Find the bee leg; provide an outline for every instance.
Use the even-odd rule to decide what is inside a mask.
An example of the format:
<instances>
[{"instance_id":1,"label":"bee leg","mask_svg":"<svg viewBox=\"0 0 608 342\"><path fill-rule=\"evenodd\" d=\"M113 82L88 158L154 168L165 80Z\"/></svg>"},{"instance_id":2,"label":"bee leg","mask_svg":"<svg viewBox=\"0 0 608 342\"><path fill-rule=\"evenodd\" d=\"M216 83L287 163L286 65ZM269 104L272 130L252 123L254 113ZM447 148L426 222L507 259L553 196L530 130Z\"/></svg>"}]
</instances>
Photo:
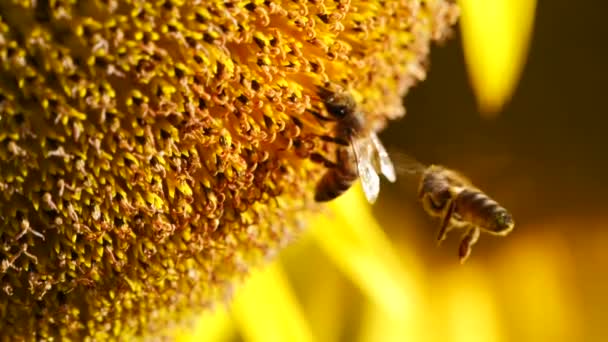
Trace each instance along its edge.
<instances>
[{"instance_id":1,"label":"bee leg","mask_svg":"<svg viewBox=\"0 0 608 342\"><path fill-rule=\"evenodd\" d=\"M463 264L471 253L473 245L478 241L480 234L480 229L476 227L470 227L463 235L459 248L459 253L460 263Z\"/></svg>"},{"instance_id":2,"label":"bee leg","mask_svg":"<svg viewBox=\"0 0 608 342\"><path fill-rule=\"evenodd\" d=\"M337 164L336 163L331 161L322 155L318 153L313 153L310 155L310 159L314 162L322 164L326 167L329 168L336 168Z\"/></svg>"},{"instance_id":3,"label":"bee leg","mask_svg":"<svg viewBox=\"0 0 608 342\"><path fill-rule=\"evenodd\" d=\"M333 122L337 121L337 119L333 117L329 117L322 115L319 111L312 109L307 109L306 111L313 115L317 121L321 124L322 124L325 122Z\"/></svg>"},{"instance_id":4,"label":"bee leg","mask_svg":"<svg viewBox=\"0 0 608 342\"><path fill-rule=\"evenodd\" d=\"M328 142L333 143L344 146L350 146L349 141L339 138L326 135L319 135L318 137L322 140Z\"/></svg>"},{"instance_id":5,"label":"bee leg","mask_svg":"<svg viewBox=\"0 0 608 342\"><path fill-rule=\"evenodd\" d=\"M447 206L445 214L442 219L440 229L437 236L437 244L439 245L443 241L446 239L448 233L451 229L452 228L450 224L451 218L454 210L454 206L453 201L450 201Z\"/></svg>"}]
</instances>

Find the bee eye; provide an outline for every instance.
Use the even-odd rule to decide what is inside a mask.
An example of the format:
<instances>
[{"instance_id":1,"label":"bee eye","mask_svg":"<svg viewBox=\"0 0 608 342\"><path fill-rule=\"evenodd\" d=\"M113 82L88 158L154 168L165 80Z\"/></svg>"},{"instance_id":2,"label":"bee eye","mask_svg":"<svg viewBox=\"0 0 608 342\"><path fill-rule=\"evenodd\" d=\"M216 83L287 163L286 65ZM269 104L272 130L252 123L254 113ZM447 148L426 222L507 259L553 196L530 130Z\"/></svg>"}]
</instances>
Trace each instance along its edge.
<instances>
[{"instance_id":1,"label":"bee eye","mask_svg":"<svg viewBox=\"0 0 608 342\"><path fill-rule=\"evenodd\" d=\"M438 210L436 211L441 211L445 208L446 202L444 201L439 202L435 199L431 198L430 201L430 203L434 209Z\"/></svg>"},{"instance_id":2,"label":"bee eye","mask_svg":"<svg viewBox=\"0 0 608 342\"><path fill-rule=\"evenodd\" d=\"M434 216L435 215L440 215L443 211L446 205L446 201L439 202L431 196L425 196L423 200L426 210L432 212Z\"/></svg>"},{"instance_id":3,"label":"bee eye","mask_svg":"<svg viewBox=\"0 0 608 342\"><path fill-rule=\"evenodd\" d=\"M341 105L337 105L333 104L333 105L326 104L326 107L329 113L335 117L340 118L346 116L348 110L347 106Z\"/></svg>"}]
</instances>

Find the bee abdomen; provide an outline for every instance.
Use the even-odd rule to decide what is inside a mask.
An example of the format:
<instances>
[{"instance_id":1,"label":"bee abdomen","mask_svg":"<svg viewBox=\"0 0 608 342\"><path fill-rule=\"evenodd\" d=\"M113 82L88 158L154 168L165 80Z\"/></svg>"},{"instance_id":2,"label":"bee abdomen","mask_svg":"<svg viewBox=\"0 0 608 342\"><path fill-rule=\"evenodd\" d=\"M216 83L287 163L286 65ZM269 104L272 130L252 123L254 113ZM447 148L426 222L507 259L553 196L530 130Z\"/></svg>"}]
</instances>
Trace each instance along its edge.
<instances>
[{"instance_id":1,"label":"bee abdomen","mask_svg":"<svg viewBox=\"0 0 608 342\"><path fill-rule=\"evenodd\" d=\"M492 222L498 213L505 210L495 201L482 192L476 190L464 189L458 195L455 201L455 211L466 220L476 225L489 229L494 225Z\"/></svg>"},{"instance_id":2,"label":"bee abdomen","mask_svg":"<svg viewBox=\"0 0 608 342\"><path fill-rule=\"evenodd\" d=\"M328 171L321 179L316 187L315 196L315 201L320 202L324 202L332 200L336 198L342 194L350 188L356 180L356 175L354 178L350 175L345 175L337 170L333 169Z\"/></svg>"}]
</instances>

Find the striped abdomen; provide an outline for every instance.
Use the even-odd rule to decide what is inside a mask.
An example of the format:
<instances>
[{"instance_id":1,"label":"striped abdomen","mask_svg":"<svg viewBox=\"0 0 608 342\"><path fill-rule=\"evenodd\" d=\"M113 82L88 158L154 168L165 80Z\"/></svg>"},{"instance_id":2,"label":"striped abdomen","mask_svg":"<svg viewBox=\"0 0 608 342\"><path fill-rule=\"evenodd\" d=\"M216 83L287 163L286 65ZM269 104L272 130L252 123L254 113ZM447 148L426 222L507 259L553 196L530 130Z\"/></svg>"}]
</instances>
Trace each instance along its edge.
<instances>
[{"instance_id":1,"label":"striped abdomen","mask_svg":"<svg viewBox=\"0 0 608 342\"><path fill-rule=\"evenodd\" d=\"M320 202L325 202L335 199L349 189L358 178L357 166L356 163L351 146L345 146L337 149L336 153L337 157L336 168L330 168L324 175L317 184L315 194L315 201Z\"/></svg>"},{"instance_id":2,"label":"striped abdomen","mask_svg":"<svg viewBox=\"0 0 608 342\"><path fill-rule=\"evenodd\" d=\"M496 202L483 193L477 190L465 189L458 194L454 200L454 213L459 216L460 220L468 222L486 232L497 235L505 235L513 229L514 223L510 213Z\"/></svg>"}]
</instances>

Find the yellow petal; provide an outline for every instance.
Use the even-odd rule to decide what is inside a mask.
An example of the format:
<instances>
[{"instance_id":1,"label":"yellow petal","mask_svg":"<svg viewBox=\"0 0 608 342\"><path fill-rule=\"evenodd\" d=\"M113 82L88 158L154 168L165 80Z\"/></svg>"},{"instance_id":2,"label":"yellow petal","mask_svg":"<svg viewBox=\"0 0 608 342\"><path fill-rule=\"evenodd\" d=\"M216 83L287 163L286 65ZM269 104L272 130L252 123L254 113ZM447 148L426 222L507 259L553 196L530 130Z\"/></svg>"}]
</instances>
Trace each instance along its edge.
<instances>
[{"instance_id":1,"label":"yellow petal","mask_svg":"<svg viewBox=\"0 0 608 342\"><path fill-rule=\"evenodd\" d=\"M402 319L386 315L382 308L370 302L364 308L361 319L361 326L358 338L358 342L373 342L380 341L385 342L422 341L441 341L438 339L434 338L436 331L432 329L427 329L428 325L420 325L409 324ZM418 308L418 316L419 320L428 320L429 314L426 308Z\"/></svg>"},{"instance_id":2,"label":"yellow petal","mask_svg":"<svg viewBox=\"0 0 608 342\"><path fill-rule=\"evenodd\" d=\"M510 98L519 79L526 57L533 24L536 4L536 0L460 0L461 14L460 23L466 61L469 73L481 112L487 115L492 115L500 110L506 101Z\"/></svg>"},{"instance_id":3,"label":"yellow petal","mask_svg":"<svg viewBox=\"0 0 608 342\"><path fill-rule=\"evenodd\" d=\"M278 263L274 262L263 269L254 273L247 281L243 288L239 289L233 305L233 313L237 326L245 341L254 342L313 341L312 334L300 310L298 303L282 270Z\"/></svg>"},{"instance_id":4,"label":"yellow petal","mask_svg":"<svg viewBox=\"0 0 608 342\"><path fill-rule=\"evenodd\" d=\"M585 311L580 305L578 298L580 291L575 284L580 277L578 265L574 264L569 246L561 235L546 233L554 231L559 224L551 222L530 226L521 227L522 231L533 231L542 233L531 234L517 241L505 255L497 272L498 277L497 282L502 285L500 296L511 299L504 305L508 312L508 316L515 328L510 331L515 340L542 341L571 341L584 340ZM513 281L520 278L523 281Z\"/></svg>"},{"instance_id":5,"label":"yellow petal","mask_svg":"<svg viewBox=\"0 0 608 342\"><path fill-rule=\"evenodd\" d=\"M336 265L377 305L381 307L384 312L391 317L400 319L402 323L416 326L413 322L417 319L415 314L419 307L420 290L418 286L420 275L413 258L399 257L387 237L375 221L359 186L332 202L332 215L319 218L314 224L311 232L322 249Z\"/></svg>"},{"instance_id":6,"label":"yellow petal","mask_svg":"<svg viewBox=\"0 0 608 342\"><path fill-rule=\"evenodd\" d=\"M205 313L201 316L196 324L194 331L182 331L176 335L176 342L214 341L227 341L232 340L235 333L234 325L227 312L223 307L219 307L215 310L211 311Z\"/></svg>"},{"instance_id":7,"label":"yellow petal","mask_svg":"<svg viewBox=\"0 0 608 342\"><path fill-rule=\"evenodd\" d=\"M500 319L497 310L495 298L487 278L481 270L471 263L465 266L451 269L440 277L436 278L435 292L438 306L436 310L444 315L435 315L437 324L441 324L447 334L439 340L458 342L499 342L504 334L501 330Z\"/></svg>"}]
</instances>

